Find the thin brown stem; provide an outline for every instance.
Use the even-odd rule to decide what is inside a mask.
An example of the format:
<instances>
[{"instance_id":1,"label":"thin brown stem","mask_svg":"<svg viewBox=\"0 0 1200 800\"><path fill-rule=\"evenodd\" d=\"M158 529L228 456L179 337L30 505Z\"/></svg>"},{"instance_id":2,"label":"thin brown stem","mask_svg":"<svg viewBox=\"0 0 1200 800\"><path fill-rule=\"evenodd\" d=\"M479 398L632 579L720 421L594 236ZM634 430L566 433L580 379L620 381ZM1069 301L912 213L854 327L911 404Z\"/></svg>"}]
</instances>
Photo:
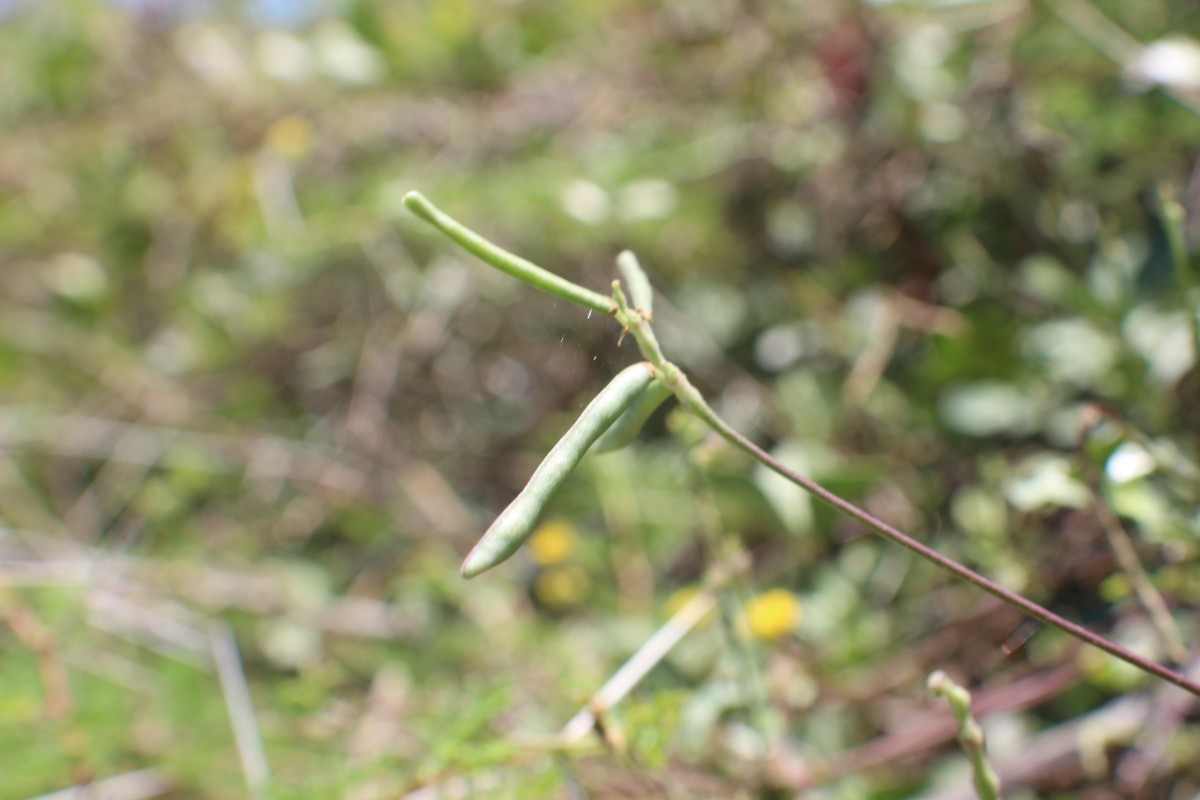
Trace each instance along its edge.
<instances>
[{"instance_id":1,"label":"thin brown stem","mask_svg":"<svg viewBox=\"0 0 1200 800\"><path fill-rule=\"evenodd\" d=\"M1186 663L1188 654L1186 645L1163 597L1154 586L1139 557L1131 537L1118 516L1094 482L1089 487L1092 495L1094 510L1116 559L1131 586L1138 601L1147 613L1153 629L1168 657L1177 664Z\"/></svg>"},{"instance_id":2,"label":"thin brown stem","mask_svg":"<svg viewBox=\"0 0 1200 800\"><path fill-rule=\"evenodd\" d=\"M1090 631L1007 589L914 539L785 465L731 427L712 409L679 368L665 358L645 314L630 306L619 281L614 281L612 298L588 290L502 250L437 209L418 193L410 192L404 199L410 210L440 229L461 246L501 270L548 292L604 313L611 313L624 330L635 338L643 355L653 366L659 379L673 391L681 402L719 434L769 468L829 505L856 519L879 534L991 594L1032 617L1200 697L1200 685L1165 667L1150 661L1097 634Z\"/></svg>"},{"instance_id":3,"label":"thin brown stem","mask_svg":"<svg viewBox=\"0 0 1200 800\"><path fill-rule=\"evenodd\" d=\"M824 502L859 521L874 531L1035 618L1134 666L1184 689L1200 698L1200 685L1161 665L1148 660L1125 648L1077 624L1070 621L1002 586L914 539L787 466L730 426L710 408L693 388L688 406L720 435L750 455L765 466L789 480Z\"/></svg>"},{"instance_id":4,"label":"thin brown stem","mask_svg":"<svg viewBox=\"0 0 1200 800\"><path fill-rule=\"evenodd\" d=\"M614 282L614 299L617 307L616 318L636 339L644 356L653 363L663 381L674 391L681 402L719 434L767 467L831 506L856 519L879 534L991 594L1047 625L1053 626L1134 666L1180 687L1200 698L1200 685L1105 638L996 583L911 537L785 465L726 423L711 407L678 367L665 359L649 324L630 309L618 283Z\"/></svg>"},{"instance_id":5,"label":"thin brown stem","mask_svg":"<svg viewBox=\"0 0 1200 800\"><path fill-rule=\"evenodd\" d=\"M1079 462L1092 499L1093 509L1117 562L1132 588L1135 596L1145 611L1165 653L1177 665L1184 665L1188 659L1188 649L1164 599L1155 586L1138 555L1133 540L1103 491L1099 469L1088 457L1086 450L1089 435L1107 415L1101 407L1094 405L1087 408L1083 416L1080 431L1078 454Z\"/></svg>"}]
</instances>

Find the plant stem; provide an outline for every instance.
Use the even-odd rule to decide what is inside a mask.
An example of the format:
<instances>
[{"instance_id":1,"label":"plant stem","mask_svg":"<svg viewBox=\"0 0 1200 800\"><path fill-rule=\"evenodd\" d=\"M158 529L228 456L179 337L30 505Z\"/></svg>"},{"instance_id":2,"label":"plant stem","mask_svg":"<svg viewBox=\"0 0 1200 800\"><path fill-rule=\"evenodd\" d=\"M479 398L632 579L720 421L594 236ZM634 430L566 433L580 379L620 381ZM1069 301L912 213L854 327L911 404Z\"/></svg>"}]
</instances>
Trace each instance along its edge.
<instances>
[{"instance_id":1,"label":"plant stem","mask_svg":"<svg viewBox=\"0 0 1200 800\"><path fill-rule=\"evenodd\" d=\"M404 196L403 201L407 208L416 215L437 228L462 247L490 265L543 291L608 315L615 310L613 300L599 293L576 284L529 261L503 249L471 230L440 210L419 192L411 191Z\"/></svg>"},{"instance_id":2,"label":"plant stem","mask_svg":"<svg viewBox=\"0 0 1200 800\"><path fill-rule=\"evenodd\" d=\"M1193 338L1193 345L1198 358L1200 358L1200 314L1191 305L1193 282L1190 267L1186 242L1186 211L1169 185L1163 184L1158 187L1158 201L1159 211L1167 242L1176 281L1179 290L1183 308L1188 318Z\"/></svg>"},{"instance_id":3,"label":"plant stem","mask_svg":"<svg viewBox=\"0 0 1200 800\"><path fill-rule=\"evenodd\" d=\"M1188 656L1187 647L1163 597L1154 585L1139 557L1131 537L1117 514L1102 493L1093 469L1088 469L1089 488L1095 512L1119 566L1133 589L1136 598L1148 615L1151 626L1168 658L1178 665L1186 664Z\"/></svg>"},{"instance_id":4,"label":"plant stem","mask_svg":"<svg viewBox=\"0 0 1200 800\"><path fill-rule=\"evenodd\" d=\"M829 505L854 518L884 537L904 547L1040 621L1104 651L1144 671L1163 679L1200 697L1200 685L1163 666L1148 660L1119 645L1068 620L983 576L912 538L782 463L724 422L707 404L695 389L687 385L695 399L681 396L683 402L720 435L746 452L761 463Z\"/></svg>"},{"instance_id":5,"label":"plant stem","mask_svg":"<svg viewBox=\"0 0 1200 800\"><path fill-rule=\"evenodd\" d=\"M1134 591L1135 596L1143 607L1166 655L1178 666L1186 665L1188 657L1188 649L1164 599L1141 562L1132 538L1104 493L1099 467L1089 458L1086 450L1089 434L1107 417L1104 409L1096 404L1085 409L1078 450L1078 460L1092 499L1093 509L1118 563ZM1145 451L1149 453L1149 444L1139 432L1117 419L1125 435ZM1196 344L1200 353L1200 336Z\"/></svg>"},{"instance_id":6,"label":"plant stem","mask_svg":"<svg viewBox=\"0 0 1200 800\"><path fill-rule=\"evenodd\" d=\"M1101 636L998 584L909 536L787 466L730 426L716 413L678 367L665 359L648 323L629 306L619 286L614 281L614 299L617 305L616 318L636 338L644 357L654 365L662 380L674 391L681 402L720 435L770 469L829 505L852 517L886 538L904 547L1040 621L1094 646L1138 668L1200 696L1200 685Z\"/></svg>"},{"instance_id":7,"label":"plant stem","mask_svg":"<svg viewBox=\"0 0 1200 800\"><path fill-rule=\"evenodd\" d=\"M619 282L613 281L613 296L609 298L570 282L498 247L439 210L417 192L411 192L404 197L405 205L414 213L437 227L458 244L499 269L552 294L613 316L637 342L643 357L653 365L660 379L671 388L681 402L720 435L770 469L829 505L855 519L884 537L985 591L1043 623L1054 627L1115 657L1200 697L1200 684L1143 657L1050 611L923 544L787 466L730 426L716 413L678 367L665 358L647 319L629 304Z\"/></svg>"},{"instance_id":8,"label":"plant stem","mask_svg":"<svg viewBox=\"0 0 1200 800\"><path fill-rule=\"evenodd\" d=\"M751 560L739 536L725 526L714 498L711 477L697 459L691 459L690 469L692 490L697 498L696 506L701 529L705 537L709 561L723 568L721 585L717 593L722 633L728 648L732 653L731 666L740 701L746 709L755 729L767 739L769 750L782 732L782 727L772 712L763 666L755 651L746 618Z\"/></svg>"},{"instance_id":9,"label":"plant stem","mask_svg":"<svg viewBox=\"0 0 1200 800\"><path fill-rule=\"evenodd\" d=\"M690 631L717 605L717 597L714 590L706 589L693 597L678 611L617 670L593 697L587 706L579 711L566 725L561 733L567 742L578 740L594 728L597 711L604 712L612 708L632 690L674 647Z\"/></svg>"},{"instance_id":10,"label":"plant stem","mask_svg":"<svg viewBox=\"0 0 1200 800\"><path fill-rule=\"evenodd\" d=\"M641 267L636 255L630 251L626 250L620 253L617 258L617 266L623 277L630 288L630 294L634 307L645 316L647 320L652 320L653 292L647 276Z\"/></svg>"},{"instance_id":11,"label":"plant stem","mask_svg":"<svg viewBox=\"0 0 1200 800\"><path fill-rule=\"evenodd\" d=\"M972 714L970 692L954 683L943 671L938 670L929 676L927 686L933 694L944 697L949 703L958 723L958 738L971 763L976 793L981 800L998 800L1000 785L998 777L987 760L984 732Z\"/></svg>"}]
</instances>

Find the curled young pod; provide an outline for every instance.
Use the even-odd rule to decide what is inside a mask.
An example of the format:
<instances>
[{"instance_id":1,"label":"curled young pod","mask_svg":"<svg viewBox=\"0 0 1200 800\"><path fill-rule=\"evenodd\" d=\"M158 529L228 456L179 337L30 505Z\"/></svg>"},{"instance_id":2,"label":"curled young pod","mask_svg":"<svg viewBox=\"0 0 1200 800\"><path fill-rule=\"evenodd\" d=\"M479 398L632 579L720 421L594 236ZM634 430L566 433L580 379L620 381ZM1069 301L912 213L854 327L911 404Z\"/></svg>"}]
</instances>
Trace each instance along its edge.
<instances>
[{"instance_id":1,"label":"curled young pod","mask_svg":"<svg viewBox=\"0 0 1200 800\"><path fill-rule=\"evenodd\" d=\"M591 402L576 421L551 450L518 495L491 525L464 561L461 572L464 577L471 578L509 558L532 534L539 516L552 495L570 474L596 440L612 425L643 391L653 378L653 368L648 362L643 362L623 369Z\"/></svg>"},{"instance_id":2,"label":"curled young pod","mask_svg":"<svg viewBox=\"0 0 1200 800\"><path fill-rule=\"evenodd\" d=\"M617 266L629 290L629 294L634 308L644 313L647 319L652 318L653 291L649 281L636 256L632 251L624 250L617 256Z\"/></svg>"},{"instance_id":3,"label":"curled young pod","mask_svg":"<svg viewBox=\"0 0 1200 800\"><path fill-rule=\"evenodd\" d=\"M653 380L619 418L600 438L593 449L598 454L610 452L624 448L633 442L650 416L673 392L661 380Z\"/></svg>"}]
</instances>

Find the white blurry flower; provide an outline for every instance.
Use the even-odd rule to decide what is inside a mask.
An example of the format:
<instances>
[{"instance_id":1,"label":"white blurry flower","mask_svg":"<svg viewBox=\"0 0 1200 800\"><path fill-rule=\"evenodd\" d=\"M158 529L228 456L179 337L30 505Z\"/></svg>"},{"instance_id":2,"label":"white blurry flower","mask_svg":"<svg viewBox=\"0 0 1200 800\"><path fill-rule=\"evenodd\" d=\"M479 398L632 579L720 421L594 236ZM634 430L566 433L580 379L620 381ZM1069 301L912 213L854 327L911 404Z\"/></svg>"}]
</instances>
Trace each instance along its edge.
<instances>
[{"instance_id":1,"label":"white blurry flower","mask_svg":"<svg viewBox=\"0 0 1200 800\"><path fill-rule=\"evenodd\" d=\"M1129 72L1135 77L1148 82L1174 88L1187 89L1200 89L1200 43L1188 38L1175 36L1161 39L1146 46L1129 66Z\"/></svg>"},{"instance_id":2,"label":"white blurry flower","mask_svg":"<svg viewBox=\"0 0 1200 800\"><path fill-rule=\"evenodd\" d=\"M321 26L314 35L314 43L322 70L326 75L344 83L363 85L375 83L385 76L385 64L380 55L348 26L338 23L328 23Z\"/></svg>"},{"instance_id":3,"label":"white blurry flower","mask_svg":"<svg viewBox=\"0 0 1200 800\"><path fill-rule=\"evenodd\" d=\"M1106 463L1105 470L1109 479L1115 483L1127 483L1148 475L1156 469L1156 463L1152 455L1138 444L1131 442L1124 442L1110 456Z\"/></svg>"},{"instance_id":4,"label":"white blurry flower","mask_svg":"<svg viewBox=\"0 0 1200 800\"><path fill-rule=\"evenodd\" d=\"M1050 453L1039 453L1026 459L1016 467L1013 474L1004 482L1003 491L1006 498L1013 507L1021 511L1034 511L1049 507L1085 508L1092 500L1086 486L1073 476L1071 462L1066 458Z\"/></svg>"},{"instance_id":5,"label":"white blurry flower","mask_svg":"<svg viewBox=\"0 0 1200 800\"><path fill-rule=\"evenodd\" d=\"M594 225L602 223L609 218L612 203L609 194L597 184L581 179L577 179L570 182L562 191L560 201L567 214L584 223Z\"/></svg>"},{"instance_id":6,"label":"white blurry flower","mask_svg":"<svg viewBox=\"0 0 1200 800\"><path fill-rule=\"evenodd\" d=\"M632 182L621 189L619 206L622 217L628 220L649 220L665 218L676 208L678 197L675 187L666 181L658 179L645 179Z\"/></svg>"},{"instance_id":7,"label":"white blurry flower","mask_svg":"<svg viewBox=\"0 0 1200 800\"><path fill-rule=\"evenodd\" d=\"M1142 304L1131 310L1122 323L1122 335L1130 347L1147 361L1151 378L1160 386L1172 388L1196 363L1196 351L1191 332L1191 326L1185 313L1164 311L1151 304Z\"/></svg>"},{"instance_id":8,"label":"white blurry flower","mask_svg":"<svg viewBox=\"0 0 1200 800\"><path fill-rule=\"evenodd\" d=\"M237 43L228 32L214 26L200 25L188 25L180 29L175 40L176 48L184 62L204 80L212 86L231 90L239 87L245 81L246 67Z\"/></svg>"},{"instance_id":9,"label":"white blurry flower","mask_svg":"<svg viewBox=\"0 0 1200 800\"><path fill-rule=\"evenodd\" d=\"M264 33L258 40L256 54L260 69L272 79L287 83L301 83L311 78L314 72L314 60L312 50L308 44L294 35L282 31L275 30Z\"/></svg>"},{"instance_id":10,"label":"white blurry flower","mask_svg":"<svg viewBox=\"0 0 1200 800\"><path fill-rule=\"evenodd\" d=\"M99 300L106 294L109 282L105 269L95 258L81 253L69 252L58 255L51 263L45 275L46 283L50 289L62 297L73 301L89 303Z\"/></svg>"}]
</instances>

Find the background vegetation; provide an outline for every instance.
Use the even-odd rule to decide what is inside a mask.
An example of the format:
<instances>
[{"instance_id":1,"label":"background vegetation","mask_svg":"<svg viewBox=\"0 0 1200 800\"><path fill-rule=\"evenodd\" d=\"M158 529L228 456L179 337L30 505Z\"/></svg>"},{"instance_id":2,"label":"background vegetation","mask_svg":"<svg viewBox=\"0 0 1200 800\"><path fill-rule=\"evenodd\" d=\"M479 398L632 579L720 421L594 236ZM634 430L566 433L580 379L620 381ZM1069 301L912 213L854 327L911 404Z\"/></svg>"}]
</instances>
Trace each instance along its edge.
<instances>
[{"instance_id":1,"label":"background vegetation","mask_svg":"<svg viewBox=\"0 0 1200 800\"><path fill-rule=\"evenodd\" d=\"M412 188L516 252L603 291L620 248L636 250L658 288L655 324L665 347L730 420L785 460L942 551L1158 660L1188 660L1200 599L1195 264L1200 18L1188 0L1036 0L780 1L355 0L334 5L14 0L0 5L0 795L14 800L99 780L111 797L838 797L970 797L949 711L925 690L926 675L942 668L971 689L1008 797L1195 797L1200 790L1200 729L1195 702L1046 630L1021 645L1020 617L781 485L675 412L659 412L635 450L589 459L518 560L468 583L457 575L461 557L594 392L635 355L610 324L486 270L405 214L399 198ZM549 740L688 597L723 579L721 612L688 635L580 748ZM1112 554L1123 531L1146 568L1148 585ZM1168 609L1153 625L1144 598L1158 593Z\"/></svg>"}]
</instances>

